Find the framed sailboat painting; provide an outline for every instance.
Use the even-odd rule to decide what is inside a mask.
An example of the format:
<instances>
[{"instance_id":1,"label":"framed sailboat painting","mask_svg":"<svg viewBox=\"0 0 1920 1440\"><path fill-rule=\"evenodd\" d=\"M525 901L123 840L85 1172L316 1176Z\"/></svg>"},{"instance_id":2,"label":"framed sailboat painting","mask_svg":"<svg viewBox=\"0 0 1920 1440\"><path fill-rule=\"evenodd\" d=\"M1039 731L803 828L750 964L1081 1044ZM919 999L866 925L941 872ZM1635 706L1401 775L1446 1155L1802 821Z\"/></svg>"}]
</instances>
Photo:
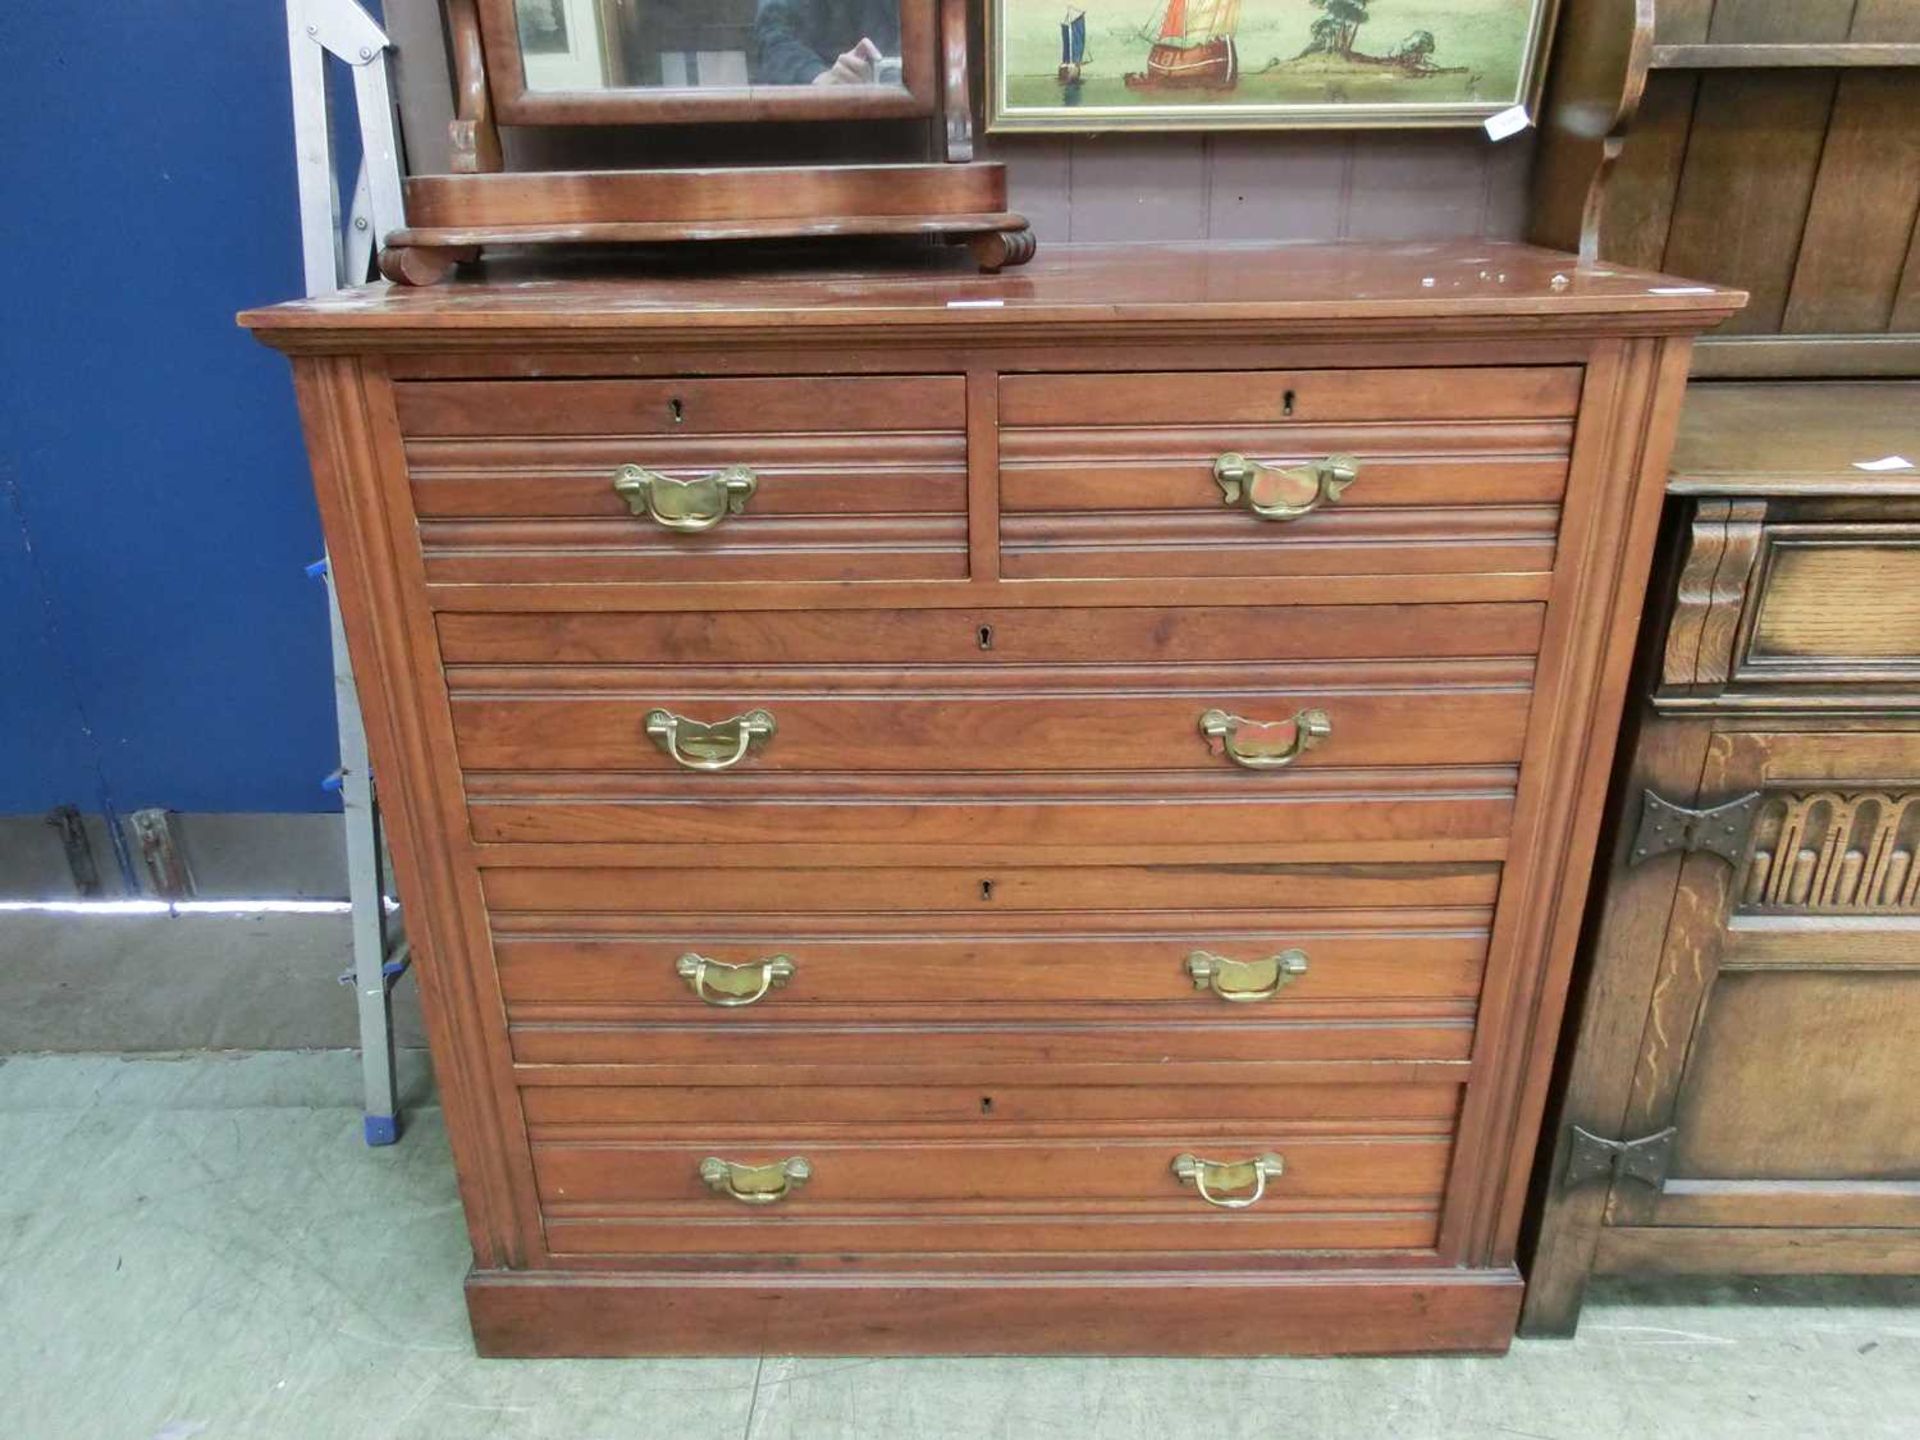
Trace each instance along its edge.
<instances>
[{"instance_id":1,"label":"framed sailboat painting","mask_svg":"<svg viewBox=\"0 0 1920 1440\"><path fill-rule=\"evenodd\" d=\"M1517 106L1534 111L1558 0L1048 0L988 0L991 131L1387 127L1473 125Z\"/></svg>"}]
</instances>

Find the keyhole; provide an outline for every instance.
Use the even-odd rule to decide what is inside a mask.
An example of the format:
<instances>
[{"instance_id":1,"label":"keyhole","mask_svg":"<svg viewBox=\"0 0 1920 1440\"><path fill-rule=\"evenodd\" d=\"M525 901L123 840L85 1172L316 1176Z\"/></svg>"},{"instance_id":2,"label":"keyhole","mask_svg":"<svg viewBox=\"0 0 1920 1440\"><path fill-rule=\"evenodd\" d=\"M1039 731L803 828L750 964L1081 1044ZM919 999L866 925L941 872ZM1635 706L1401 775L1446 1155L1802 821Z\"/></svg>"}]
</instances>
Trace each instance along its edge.
<instances>
[{"instance_id":1,"label":"keyhole","mask_svg":"<svg viewBox=\"0 0 1920 1440\"><path fill-rule=\"evenodd\" d=\"M681 397L671 397L668 406L672 423L678 425L684 423L684 406Z\"/></svg>"},{"instance_id":2,"label":"keyhole","mask_svg":"<svg viewBox=\"0 0 1920 1440\"><path fill-rule=\"evenodd\" d=\"M996 882L990 879L980 881L980 897L983 902L992 902L994 887Z\"/></svg>"},{"instance_id":3,"label":"keyhole","mask_svg":"<svg viewBox=\"0 0 1920 1440\"><path fill-rule=\"evenodd\" d=\"M991 1115L993 1108L993 1099L989 1096L987 1097L982 1097L980 1101L980 1110L983 1115Z\"/></svg>"},{"instance_id":4,"label":"keyhole","mask_svg":"<svg viewBox=\"0 0 1920 1440\"><path fill-rule=\"evenodd\" d=\"M1292 417L1295 411L1296 393L1292 388L1284 391L1282 411L1283 417Z\"/></svg>"},{"instance_id":5,"label":"keyhole","mask_svg":"<svg viewBox=\"0 0 1920 1440\"><path fill-rule=\"evenodd\" d=\"M983 625L978 628L978 640L979 648L984 651L991 650L993 646L994 633L992 625Z\"/></svg>"}]
</instances>

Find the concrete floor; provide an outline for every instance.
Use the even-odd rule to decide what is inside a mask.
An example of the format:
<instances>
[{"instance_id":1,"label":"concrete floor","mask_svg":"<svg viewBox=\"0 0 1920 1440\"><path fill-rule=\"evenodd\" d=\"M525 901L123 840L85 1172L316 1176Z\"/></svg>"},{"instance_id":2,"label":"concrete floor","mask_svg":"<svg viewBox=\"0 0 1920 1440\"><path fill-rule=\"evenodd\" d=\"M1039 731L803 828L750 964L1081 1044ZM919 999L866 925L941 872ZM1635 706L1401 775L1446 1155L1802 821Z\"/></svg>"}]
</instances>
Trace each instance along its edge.
<instances>
[{"instance_id":1,"label":"concrete floor","mask_svg":"<svg viewBox=\"0 0 1920 1440\"><path fill-rule=\"evenodd\" d=\"M1505 1360L1292 1361L792 1360L485 1362L472 1357L459 1293L466 1249L439 1112L422 1108L400 1146L371 1152L360 1145L354 1057L337 1052L170 1059L37 1056L0 1060L0 1434L11 1440L419 1439L883 1436L1235 1440L1374 1440L1784 1437L1859 1440L1920 1435L1920 1299L1916 1285L1720 1285L1686 1292L1617 1288L1598 1293L1574 1342L1520 1342Z\"/></svg>"},{"instance_id":2,"label":"concrete floor","mask_svg":"<svg viewBox=\"0 0 1920 1440\"><path fill-rule=\"evenodd\" d=\"M19 1052L270 1051L342 1048L359 1043L353 991L337 981L352 966L350 921L345 914L286 914L102 916L0 912L0 1055ZM416 986L405 982L395 989L395 1035L403 1048L424 1045Z\"/></svg>"}]
</instances>

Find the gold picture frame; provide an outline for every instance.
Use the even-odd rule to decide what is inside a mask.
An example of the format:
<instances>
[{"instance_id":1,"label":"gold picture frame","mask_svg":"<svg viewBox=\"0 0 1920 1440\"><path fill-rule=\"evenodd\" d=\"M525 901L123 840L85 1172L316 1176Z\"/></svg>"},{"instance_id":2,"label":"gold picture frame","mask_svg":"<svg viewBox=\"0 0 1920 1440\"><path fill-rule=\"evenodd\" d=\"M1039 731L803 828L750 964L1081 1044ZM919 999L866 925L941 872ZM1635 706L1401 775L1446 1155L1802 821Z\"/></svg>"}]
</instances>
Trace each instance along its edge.
<instances>
[{"instance_id":1,"label":"gold picture frame","mask_svg":"<svg viewBox=\"0 0 1920 1440\"><path fill-rule=\"evenodd\" d=\"M987 0L988 131L999 133L1344 128L1433 128L1478 125L1514 109L1536 114L1559 0Z\"/></svg>"}]
</instances>

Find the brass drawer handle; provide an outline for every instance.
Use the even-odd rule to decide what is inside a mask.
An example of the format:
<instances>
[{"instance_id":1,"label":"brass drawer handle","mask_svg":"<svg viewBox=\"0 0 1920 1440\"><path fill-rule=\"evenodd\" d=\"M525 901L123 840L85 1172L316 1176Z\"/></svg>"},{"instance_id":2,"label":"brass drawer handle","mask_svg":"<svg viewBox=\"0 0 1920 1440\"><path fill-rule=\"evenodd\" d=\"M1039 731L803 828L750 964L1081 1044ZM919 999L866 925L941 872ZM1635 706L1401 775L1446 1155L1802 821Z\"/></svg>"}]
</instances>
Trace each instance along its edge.
<instances>
[{"instance_id":1,"label":"brass drawer handle","mask_svg":"<svg viewBox=\"0 0 1920 1440\"><path fill-rule=\"evenodd\" d=\"M694 952L680 956L676 963L676 972L703 1002L720 1007L740 1007L754 1004L766 996L772 988L786 984L795 973L795 966L789 957L781 955L754 962L736 964L711 960Z\"/></svg>"},{"instance_id":2,"label":"brass drawer handle","mask_svg":"<svg viewBox=\"0 0 1920 1440\"><path fill-rule=\"evenodd\" d=\"M1218 709L1210 709L1200 716L1199 727L1208 740L1219 740L1226 757L1238 765L1250 769L1278 769L1291 765L1307 752L1331 737L1332 727L1329 716L1320 709L1305 709L1295 714L1289 721L1278 723L1251 721ZM1288 727L1291 737L1280 749L1264 748L1247 740Z\"/></svg>"},{"instance_id":3,"label":"brass drawer handle","mask_svg":"<svg viewBox=\"0 0 1920 1440\"><path fill-rule=\"evenodd\" d=\"M1237 453L1219 455L1214 464L1213 476L1224 492L1224 502L1228 507L1242 506L1264 521L1289 521L1310 513L1322 506L1337 503L1344 491L1359 478L1358 461L1351 455L1336 455L1299 467L1281 467L1264 464Z\"/></svg>"},{"instance_id":4,"label":"brass drawer handle","mask_svg":"<svg viewBox=\"0 0 1920 1440\"><path fill-rule=\"evenodd\" d=\"M811 1177L811 1164L803 1157L795 1156L782 1161L761 1165L745 1165L709 1155L699 1163L699 1177L711 1190L745 1204L760 1205L772 1204L784 1199Z\"/></svg>"},{"instance_id":5,"label":"brass drawer handle","mask_svg":"<svg viewBox=\"0 0 1920 1440\"><path fill-rule=\"evenodd\" d=\"M1234 1003L1258 1002L1273 998L1292 980L1308 972L1308 955L1295 947L1262 960L1240 961L1197 949L1186 958L1186 969L1196 989L1209 990L1222 999Z\"/></svg>"},{"instance_id":6,"label":"brass drawer handle","mask_svg":"<svg viewBox=\"0 0 1920 1440\"><path fill-rule=\"evenodd\" d=\"M1270 1153L1243 1161L1232 1162L1201 1159L1189 1153L1176 1156L1171 1168L1180 1181L1192 1184L1206 1203L1222 1209L1245 1209L1257 1204L1264 1196L1268 1180L1280 1178L1284 1168L1282 1156ZM1235 1195L1230 1192L1250 1190L1251 1194Z\"/></svg>"},{"instance_id":7,"label":"brass drawer handle","mask_svg":"<svg viewBox=\"0 0 1920 1440\"><path fill-rule=\"evenodd\" d=\"M645 732L675 763L689 770L712 772L727 770L741 763L752 751L764 745L776 733L773 713L761 708L711 724L695 721L660 708L648 712L644 719Z\"/></svg>"},{"instance_id":8,"label":"brass drawer handle","mask_svg":"<svg viewBox=\"0 0 1920 1440\"><path fill-rule=\"evenodd\" d=\"M633 516L649 518L667 530L683 533L697 533L712 529L731 514L740 514L757 488L757 475L746 466L734 465L708 475L682 480L632 464L617 469L612 488L627 504Z\"/></svg>"}]
</instances>

